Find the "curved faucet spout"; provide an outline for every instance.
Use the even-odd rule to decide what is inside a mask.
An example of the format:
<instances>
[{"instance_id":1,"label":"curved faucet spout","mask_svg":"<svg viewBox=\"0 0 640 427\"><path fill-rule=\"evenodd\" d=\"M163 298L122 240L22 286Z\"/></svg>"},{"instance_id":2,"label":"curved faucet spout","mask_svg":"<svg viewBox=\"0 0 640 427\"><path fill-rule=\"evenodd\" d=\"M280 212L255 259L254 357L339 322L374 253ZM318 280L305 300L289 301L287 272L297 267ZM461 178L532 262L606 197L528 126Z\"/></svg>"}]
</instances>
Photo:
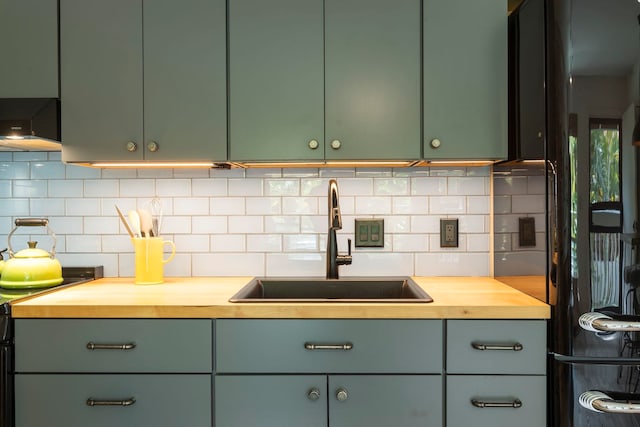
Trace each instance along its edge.
<instances>
[{"instance_id":1,"label":"curved faucet spout","mask_svg":"<svg viewBox=\"0 0 640 427\"><path fill-rule=\"evenodd\" d=\"M348 238L348 255L338 255L336 231L342 229L341 213L340 213L338 189L337 181L334 179L329 180L328 199L328 234L327 243L326 262L327 266L326 275L327 279L339 279L338 268L339 265L347 265L352 263L351 248L351 240Z\"/></svg>"}]
</instances>

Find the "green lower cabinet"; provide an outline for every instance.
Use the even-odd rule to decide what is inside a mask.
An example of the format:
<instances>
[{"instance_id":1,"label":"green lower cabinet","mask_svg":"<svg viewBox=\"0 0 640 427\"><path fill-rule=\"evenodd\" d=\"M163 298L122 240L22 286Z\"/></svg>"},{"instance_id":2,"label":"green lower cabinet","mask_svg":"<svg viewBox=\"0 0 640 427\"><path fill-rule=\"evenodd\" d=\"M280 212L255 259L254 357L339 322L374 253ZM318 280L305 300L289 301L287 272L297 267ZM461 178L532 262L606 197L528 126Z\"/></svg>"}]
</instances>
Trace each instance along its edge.
<instances>
[{"instance_id":1,"label":"green lower cabinet","mask_svg":"<svg viewBox=\"0 0 640 427\"><path fill-rule=\"evenodd\" d=\"M537 376L462 375L447 375L447 427L464 427L468 426L481 427L509 426L528 427L546 427L546 377L541 375Z\"/></svg>"},{"instance_id":2,"label":"green lower cabinet","mask_svg":"<svg viewBox=\"0 0 640 427\"><path fill-rule=\"evenodd\" d=\"M327 384L326 375L225 375L215 377L215 427L279 427L288 426L327 427L327 396L326 392Z\"/></svg>"},{"instance_id":3,"label":"green lower cabinet","mask_svg":"<svg viewBox=\"0 0 640 427\"><path fill-rule=\"evenodd\" d=\"M442 381L440 375L331 375L327 376L321 375L220 375L215 378L215 427L271 427L294 426L317 427L421 427L442 426Z\"/></svg>"},{"instance_id":4,"label":"green lower cabinet","mask_svg":"<svg viewBox=\"0 0 640 427\"><path fill-rule=\"evenodd\" d=\"M440 375L330 375L329 380L329 427L442 427L442 381Z\"/></svg>"},{"instance_id":5,"label":"green lower cabinet","mask_svg":"<svg viewBox=\"0 0 640 427\"><path fill-rule=\"evenodd\" d=\"M17 374L16 379L16 427L78 427L82 426L101 427L137 427L141 426L168 427L182 426L197 427L211 426L211 375L200 374L190 375L138 375L40 374Z\"/></svg>"}]
</instances>

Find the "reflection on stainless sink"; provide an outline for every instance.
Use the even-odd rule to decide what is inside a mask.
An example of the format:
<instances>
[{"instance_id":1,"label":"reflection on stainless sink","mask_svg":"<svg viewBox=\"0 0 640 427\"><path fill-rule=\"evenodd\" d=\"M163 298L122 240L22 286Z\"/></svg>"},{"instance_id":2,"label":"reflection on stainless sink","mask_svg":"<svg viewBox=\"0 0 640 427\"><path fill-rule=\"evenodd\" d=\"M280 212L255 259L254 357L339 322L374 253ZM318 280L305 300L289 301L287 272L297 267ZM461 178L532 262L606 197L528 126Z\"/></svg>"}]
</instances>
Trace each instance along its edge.
<instances>
[{"instance_id":1,"label":"reflection on stainless sink","mask_svg":"<svg viewBox=\"0 0 640 427\"><path fill-rule=\"evenodd\" d=\"M411 303L428 303L434 300L409 277L385 277L383 278L347 278L335 279L313 278L255 278L232 297L229 302L250 302L254 303L279 302L340 302Z\"/></svg>"}]
</instances>

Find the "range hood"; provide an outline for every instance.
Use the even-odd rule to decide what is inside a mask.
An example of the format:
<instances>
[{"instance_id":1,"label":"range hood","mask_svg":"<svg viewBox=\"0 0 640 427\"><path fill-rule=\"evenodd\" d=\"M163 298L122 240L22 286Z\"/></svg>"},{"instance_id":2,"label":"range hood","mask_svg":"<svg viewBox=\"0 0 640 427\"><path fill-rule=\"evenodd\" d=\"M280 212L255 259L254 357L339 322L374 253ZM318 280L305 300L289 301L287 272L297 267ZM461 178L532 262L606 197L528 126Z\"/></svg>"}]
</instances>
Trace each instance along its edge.
<instances>
[{"instance_id":1,"label":"range hood","mask_svg":"<svg viewBox=\"0 0 640 427\"><path fill-rule=\"evenodd\" d=\"M0 98L0 151L61 151L60 136L60 103L58 99L52 98Z\"/></svg>"}]
</instances>

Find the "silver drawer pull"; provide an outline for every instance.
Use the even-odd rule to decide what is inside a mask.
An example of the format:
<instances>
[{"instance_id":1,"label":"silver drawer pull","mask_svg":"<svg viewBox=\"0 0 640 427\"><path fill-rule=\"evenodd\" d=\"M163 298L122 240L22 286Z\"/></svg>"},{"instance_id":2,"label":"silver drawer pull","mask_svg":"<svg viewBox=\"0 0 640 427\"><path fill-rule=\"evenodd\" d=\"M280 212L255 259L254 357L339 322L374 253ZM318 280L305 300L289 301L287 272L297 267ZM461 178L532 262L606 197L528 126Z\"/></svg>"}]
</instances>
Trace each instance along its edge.
<instances>
[{"instance_id":1,"label":"silver drawer pull","mask_svg":"<svg viewBox=\"0 0 640 427\"><path fill-rule=\"evenodd\" d=\"M488 402L472 399L471 403L474 407L481 408L522 408L522 403L518 398L510 402Z\"/></svg>"},{"instance_id":2,"label":"silver drawer pull","mask_svg":"<svg viewBox=\"0 0 640 427\"><path fill-rule=\"evenodd\" d=\"M136 347L136 343L113 344L102 344L90 342L85 346L89 350L130 350Z\"/></svg>"},{"instance_id":3,"label":"silver drawer pull","mask_svg":"<svg viewBox=\"0 0 640 427\"><path fill-rule=\"evenodd\" d=\"M499 345L485 344L473 342L471 345L475 350L488 351L495 351L493 350L502 351L522 351L524 347L521 343L516 343L509 345Z\"/></svg>"},{"instance_id":4,"label":"silver drawer pull","mask_svg":"<svg viewBox=\"0 0 640 427\"><path fill-rule=\"evenodd\" d=\"M347 351L353 349L353 344L349 342L341 344L317 344L306 342L303 347L308 350L340 350Z\"/></svg>"},{"instance_id":5,"label":"silver drawer pull","mask_svg":"<svg viewBox=\"0 0 640 427\"><path fill-rule=\"evenodd\" d=\"M586 391L580 395L579 400L581 406L596 412L618 414L640 414L640 401L626 400L616 400L605 393L598 391Z\"/></svg>"},{"instance_id":6,"label":"silver drawer pull","mask_svg":"<svg viewBox=\"0 0 640 427\"><path fill-rule=\"evenodd\" d=\"M137 401L133 397L123 400L97 400L92 398L88 398L86 402L87 406L120 406L125 407L133 405Z\"/></svg>"}]
</instances>

